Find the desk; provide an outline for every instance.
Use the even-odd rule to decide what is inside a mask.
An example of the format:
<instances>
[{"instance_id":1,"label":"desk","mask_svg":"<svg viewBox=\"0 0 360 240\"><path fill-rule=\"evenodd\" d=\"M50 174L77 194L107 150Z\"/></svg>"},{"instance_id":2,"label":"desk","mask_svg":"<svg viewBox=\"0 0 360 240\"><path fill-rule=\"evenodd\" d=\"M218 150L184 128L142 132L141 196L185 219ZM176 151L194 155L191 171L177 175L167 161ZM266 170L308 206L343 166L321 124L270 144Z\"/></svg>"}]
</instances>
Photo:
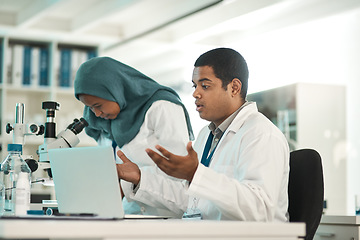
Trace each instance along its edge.
<instances>
[{"instance_id":1,"label":"desk","mask_svg":"<svg viewBox=\"0 0 360 240\"><path fill-rule=\"evenodd\" d=\"M360 240L360 216L339 216L323 215L319 226L314 238L314 240Z\"/></svg>"},{"instance_id":2,"label":"desk","mask_svg":"<svg viewBox=\"0 0 360 240\"><path fill-rule=\"evenodd\" d=\"M154 239L174 239L178 240L205 239L253 239L251 240L269 239L276 240L289 239L293 240L305 234L305 225L302 223L262 223L231 221L208 221L174 220L149 220L151 219L135 220L101 221L87 220L6 220L2 219L0 222L0 239L11 239L15 238L30 239L113 239Z\"/></svg>"}]
</instances>

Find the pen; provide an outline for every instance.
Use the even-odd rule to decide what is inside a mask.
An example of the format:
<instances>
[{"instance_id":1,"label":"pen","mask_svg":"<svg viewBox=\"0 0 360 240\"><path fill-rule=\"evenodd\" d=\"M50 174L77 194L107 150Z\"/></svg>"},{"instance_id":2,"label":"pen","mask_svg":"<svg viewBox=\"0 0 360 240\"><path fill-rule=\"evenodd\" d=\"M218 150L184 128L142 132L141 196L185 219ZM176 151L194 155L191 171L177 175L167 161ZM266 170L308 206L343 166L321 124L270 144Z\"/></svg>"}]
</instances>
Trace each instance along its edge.
<instances>
[{"instance_id":1,"label":"pen","mask_svg":"<svg viewBox=\"0 0 360 240\"><path fill-rule=\"evenodd\" d=\"M80 213L76 214L70 213L59 213L58 216L68 216L83 217L92 217L97 216L97 214L89 213Z\"/></svg>"}]
</instances>

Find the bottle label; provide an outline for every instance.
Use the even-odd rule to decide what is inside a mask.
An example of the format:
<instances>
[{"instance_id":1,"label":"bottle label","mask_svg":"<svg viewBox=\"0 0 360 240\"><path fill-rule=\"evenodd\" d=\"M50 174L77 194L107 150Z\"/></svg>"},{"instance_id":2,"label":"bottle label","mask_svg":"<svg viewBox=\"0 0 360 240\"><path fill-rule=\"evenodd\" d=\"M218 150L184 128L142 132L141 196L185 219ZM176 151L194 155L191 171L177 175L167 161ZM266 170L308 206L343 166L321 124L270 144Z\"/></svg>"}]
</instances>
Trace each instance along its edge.
<instances>
[{"instance_id":1,"label":"bottle label","mask_svg":"<svg viewBox=\"0 0 360 240\"><path fill-rule=\"evenodd\" d=\"M30 182L26 173L20 172L18 180L16 186L15 205L15 215L26 215L28 210L30 209Z\"/></svg>"}]
</instances>

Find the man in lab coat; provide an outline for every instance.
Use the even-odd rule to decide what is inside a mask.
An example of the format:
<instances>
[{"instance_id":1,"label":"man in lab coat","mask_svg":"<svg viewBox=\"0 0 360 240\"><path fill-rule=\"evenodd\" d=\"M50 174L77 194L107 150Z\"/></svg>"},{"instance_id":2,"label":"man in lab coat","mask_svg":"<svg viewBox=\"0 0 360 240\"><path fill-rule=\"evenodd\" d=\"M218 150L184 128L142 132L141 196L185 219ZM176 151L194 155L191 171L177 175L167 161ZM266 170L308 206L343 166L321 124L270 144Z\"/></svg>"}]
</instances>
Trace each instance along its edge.
<instances>
[{"instance_id":1,"label":"man in lab coat","mask_svg":"<svg viewBox=\"0 0 360 240\"><path fill-rule=\"evenodd\" d=\"M151 149L145 150L160 169L169 175L179 179L184 179L183 183L176 189L166 188L166 182L157 187L163 191L163 195L172 207L177 203L184 212L183 219L208 219L254 221L288 221L288 201L289 149L287 141L281 131L263 115L258 112L256 103L246 101L248 78L248 68L245 60L239 53L232 49L226 48L217 48L202 54L195 62L192 81L194 85L193 97L195 98L196 109L202 119L208 120L210 124L201 130L193 148L191 142L187 143L187 156L175 155L159 145L155 147L158 152ZM139 182L151 189L156 187L142 181ZM153 194L154 204L159 198L158 194ZM185 197L178 198L179 194L187 197L186 203L181 203ZM125 159L125 163L129 163L125 156L119 154L120 158ZM156 192L152 189L147 192Z\"/></svg>"}]
</instances>

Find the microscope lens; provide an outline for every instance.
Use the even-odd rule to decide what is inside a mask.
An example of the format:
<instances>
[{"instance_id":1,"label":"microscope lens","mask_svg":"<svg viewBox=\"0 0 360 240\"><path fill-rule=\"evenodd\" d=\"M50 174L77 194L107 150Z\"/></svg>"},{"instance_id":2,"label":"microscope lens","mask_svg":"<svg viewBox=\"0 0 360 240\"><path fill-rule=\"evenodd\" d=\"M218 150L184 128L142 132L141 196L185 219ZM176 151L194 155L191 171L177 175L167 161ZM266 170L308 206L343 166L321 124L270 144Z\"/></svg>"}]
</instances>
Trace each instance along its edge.
<instances>
[{"instance_id":1,"label":"microscope lens","mask_svg":"<svg viewBox=\"0 0 360 240\"><path fill-rule=\"evenodd\" d=\"M88 126L88 125L87 121L83 118L80 118L80 120L76 119L76 122L74 119L74 122L71 127L70 129L69 127L70 130L76 134L79 134L84 128Z\"/></svg>"}]
</instances>

